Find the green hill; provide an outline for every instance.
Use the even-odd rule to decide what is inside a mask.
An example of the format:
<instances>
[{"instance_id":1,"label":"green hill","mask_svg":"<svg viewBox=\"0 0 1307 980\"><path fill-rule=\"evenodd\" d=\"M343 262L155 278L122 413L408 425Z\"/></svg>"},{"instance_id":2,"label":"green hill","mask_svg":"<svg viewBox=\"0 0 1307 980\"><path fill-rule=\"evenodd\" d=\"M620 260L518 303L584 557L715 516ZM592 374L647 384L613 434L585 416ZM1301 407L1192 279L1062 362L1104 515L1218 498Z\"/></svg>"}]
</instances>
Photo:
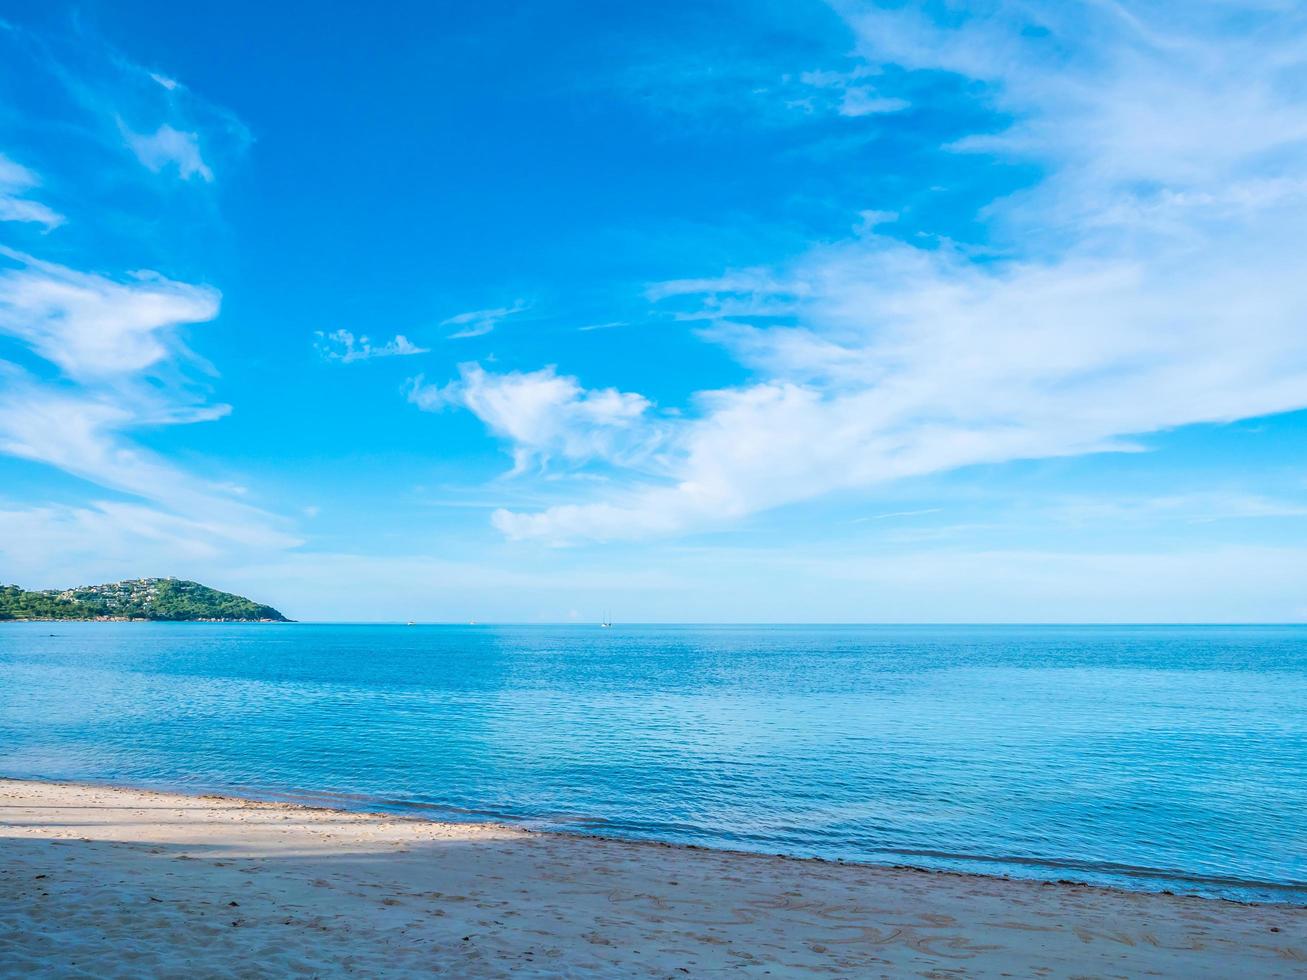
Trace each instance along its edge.
<instances>
[{"instance_id":1,"label":"green hill","mask_svg":"<svg viewBox=\"0 0 1307 980\"><path fill-rule=\"evenodd\" d=\"M147 578L64 590L28 591L16 586L0 586L0 620L141 620L164 621L263 621L290 622L278 610L236 595L219 591L194 582L169 578Z\"/></svg>"}]
</instances>

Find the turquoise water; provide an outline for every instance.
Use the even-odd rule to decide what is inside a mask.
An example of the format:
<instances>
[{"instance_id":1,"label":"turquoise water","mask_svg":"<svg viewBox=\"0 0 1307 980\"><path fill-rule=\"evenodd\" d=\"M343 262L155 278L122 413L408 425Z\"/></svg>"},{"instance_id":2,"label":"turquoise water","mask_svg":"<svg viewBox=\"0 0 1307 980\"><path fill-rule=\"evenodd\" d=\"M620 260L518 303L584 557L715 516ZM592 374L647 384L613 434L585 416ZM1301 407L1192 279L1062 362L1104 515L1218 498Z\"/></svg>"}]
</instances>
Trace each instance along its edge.
<instances>
[{"instance_id":1,"label":"turquoise water","mask_svg":"<svg viewBox=\"0 0 1307 980\"><path fill-rule=\"evenodd\" d=\"M0 774L235 792L471 819L490 817L567 830L800 855L1103 883L1269 901L1307 901L1307 628L1285 627L480 627L41 623L0 625Z\"/></svg>"}]
</instances>

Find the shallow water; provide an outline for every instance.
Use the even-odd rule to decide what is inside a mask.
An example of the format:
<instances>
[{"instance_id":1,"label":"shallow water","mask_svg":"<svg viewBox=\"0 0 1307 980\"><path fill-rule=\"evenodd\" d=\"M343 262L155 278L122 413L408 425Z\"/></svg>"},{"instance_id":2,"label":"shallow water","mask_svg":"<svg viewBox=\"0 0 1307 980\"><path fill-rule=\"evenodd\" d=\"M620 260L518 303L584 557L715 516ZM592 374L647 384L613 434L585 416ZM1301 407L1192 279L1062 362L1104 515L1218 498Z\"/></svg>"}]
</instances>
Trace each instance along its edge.
<instances>
[{"instance_id":1,"label":"shallow water","mask_svg":"<svg viewBox=\"0 0 1307 980\"><path fill-rule=\"evenodd\" d=\"M1267 901L1307 902L1307 627L511 627L35 623L0 625L0 774L317 800L456 818L492 817L559 829L810 856L1102 883Z\"/></svg>"}]
</instances>

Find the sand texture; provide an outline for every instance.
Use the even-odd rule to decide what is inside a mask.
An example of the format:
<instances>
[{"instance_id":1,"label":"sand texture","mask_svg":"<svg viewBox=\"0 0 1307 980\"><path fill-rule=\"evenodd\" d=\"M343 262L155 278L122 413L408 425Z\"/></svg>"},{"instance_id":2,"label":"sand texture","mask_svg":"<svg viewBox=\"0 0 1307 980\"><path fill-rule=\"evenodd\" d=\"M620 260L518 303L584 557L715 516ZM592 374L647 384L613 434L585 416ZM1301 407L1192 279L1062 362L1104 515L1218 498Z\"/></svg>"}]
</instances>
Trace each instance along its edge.
<instances>
[{"instance_id":1,"label":"sand texture","mask_svg":"<svg viewBox=\"0 0 1307 980\"><path fill-rule=\"evenodd\" d=\"M1307 977L1307 910L959 875L883 869L537 833L502 826L440 823L231 799L0 779L0 975L165 977L382 975L676 977L707 975L874 977Z\"/></svg>"}]
</instances>

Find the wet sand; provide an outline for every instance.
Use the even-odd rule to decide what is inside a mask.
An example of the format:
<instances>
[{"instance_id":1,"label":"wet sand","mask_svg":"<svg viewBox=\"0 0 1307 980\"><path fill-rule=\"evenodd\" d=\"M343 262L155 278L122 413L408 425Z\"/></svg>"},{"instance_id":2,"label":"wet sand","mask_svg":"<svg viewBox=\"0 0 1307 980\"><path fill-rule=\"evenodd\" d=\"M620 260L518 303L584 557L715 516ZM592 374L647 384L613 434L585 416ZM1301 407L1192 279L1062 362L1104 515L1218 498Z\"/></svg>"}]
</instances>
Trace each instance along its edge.
<instances>
[{"instance_id":1,"label":"wet sand","mask_svg":"<svg viewBox=\"0 0 1307 980\"><path fill-rule=\"evenodd\" d=\"M1307 910L953 874L868 867L541 833L490 824L453 824L231 799L0 779L0 974L7 976L303 976L446 974L454 976L689 976L717 974L854 977L1307 977Z\"/></svg>"}]
</instances>

